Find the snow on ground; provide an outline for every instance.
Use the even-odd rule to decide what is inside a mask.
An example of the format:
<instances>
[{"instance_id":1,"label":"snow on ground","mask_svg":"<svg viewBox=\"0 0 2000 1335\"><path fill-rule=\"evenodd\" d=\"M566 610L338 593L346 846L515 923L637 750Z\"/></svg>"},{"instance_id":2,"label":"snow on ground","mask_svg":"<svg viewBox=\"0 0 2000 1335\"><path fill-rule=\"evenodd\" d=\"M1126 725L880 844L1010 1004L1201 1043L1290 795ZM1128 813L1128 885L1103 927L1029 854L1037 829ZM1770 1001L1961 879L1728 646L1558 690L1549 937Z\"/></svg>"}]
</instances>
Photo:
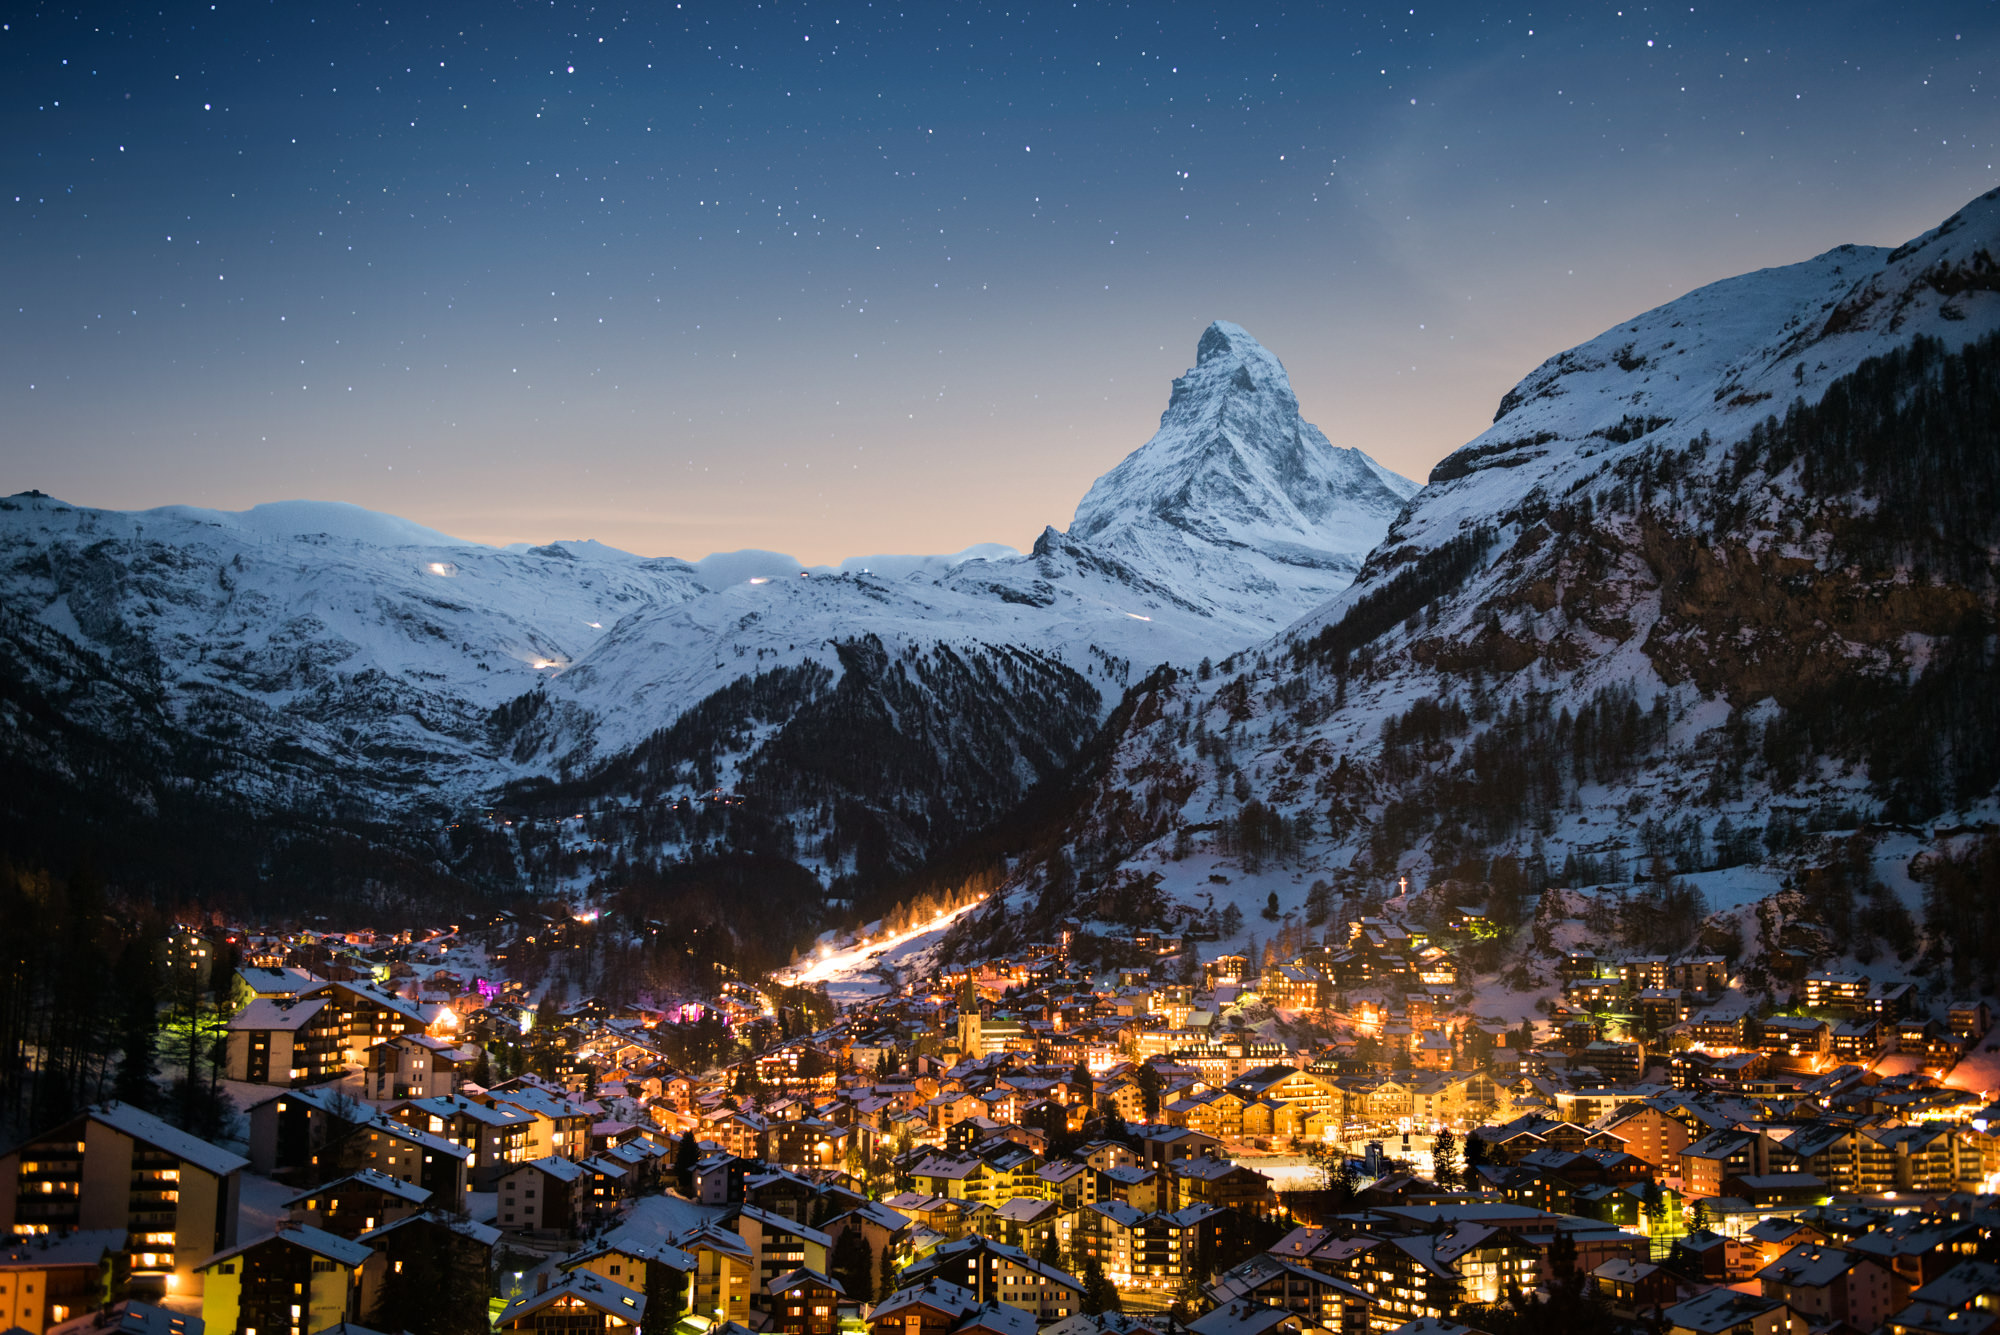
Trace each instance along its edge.
<instances>
[{"instance_id":1,"label":"snow on ground","mask_svg":"<svg viewBox=\"0 0 2000 1335\"><path fill-rule=\"evenodd\" d=\"M1783 888L1783 875L1765 866L1746 865L1705 872L1685 873L1677 878L1694 884L1702 893L1708 912L1713 913L1737 909L1774 895Z\"/></svg>"},{"instance_id":2,"label":"snow on ground","mask_svg":"<svg viewBox=\"0 0 2000 1335\"><path fill-rule=\"evenodd\" d=\"M1274 1190L1285 1191L1316 1189L1322 1185L1323 1179L1321 1171L1303 1156L1295 1155L1260 1156L1239 1155L1234 1158L1237 1164L1260 1173L1270 1179Z\"/></svg>"},{"instance_id":3,"label":"snow on ground","mask_svg":"<svg viewBox=\"0 0 2000 1335\"><path fill-rule=\"evenodd\" d=\"M240 1204L239 1239L246 1241L275 1231L277 1224L285 1215L285 1203L298 1193L296 1188L246 1170L240 1174Z\"/></svg>"},{"instance_id":4,"label":"snow on ground","mask_svg":"<svg viewBox=\"0 0 2000 1335\"><path fill-rule=\"evenodd\" d=\"M876 973L884 967L903 968L937 944L953 924L967 912L985 902L981 899L935 917L900 934L888 935L865 930L858 939L844 945L824 940L813 957L780 976L781 981L806 987L824 983L829 996L841 1004L853 1004L891 990Z\"/></svg>"},{"instance_id":5,"label":"snow on ground","mask_svg":"<svg viewBox=\"0 0 2000 1335\"><path fill-rule=\"evenodd\" d=\"M1990 1099L2000 1095L2000 1030L1996 1030L1963 1057L1942 1082L1948 1087L1971 1091Z\"/></svg>"}]
</instances>

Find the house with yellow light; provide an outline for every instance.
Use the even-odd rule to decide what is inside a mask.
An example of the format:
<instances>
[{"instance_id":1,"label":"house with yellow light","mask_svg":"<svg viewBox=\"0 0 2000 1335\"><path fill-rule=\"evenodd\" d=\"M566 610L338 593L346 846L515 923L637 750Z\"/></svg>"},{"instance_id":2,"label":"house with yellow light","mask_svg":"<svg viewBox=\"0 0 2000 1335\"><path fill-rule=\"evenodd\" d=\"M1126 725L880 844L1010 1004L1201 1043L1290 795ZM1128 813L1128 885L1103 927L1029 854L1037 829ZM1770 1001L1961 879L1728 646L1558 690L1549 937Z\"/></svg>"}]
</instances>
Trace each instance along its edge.
<instances>
[{"instance_id":1,"label":"house with yellow light","mask_svg":"<svg viewBox=\"0 0 2000 1335\"><path fill-rule=\"evenodd\" d=\"M558 1332L570 1335L637 1327L643 1319L645 1306L644 1294L615 1283L587 1269L575 1269L555 1283L547 1283L547 1274L538 1275L539 1291L513 1299L501 1313L495 1327L497 1331L525 1335Z\"/></svg>"},{"instance_id":2,"label":"house with yellow light","mask_svg":"<svg viewBox=\"0 0 2000 1335\"><path fill-rule=\"evenodd\" d=\"M40 1335L49 1327L101 1308L121 1280L125 1234L119 1229L81 1231L63 1235L39 1235L15 1240L0 1253L0 1329L25 1331L29 1335Z\"/></svg>"},{"instance_id":3,"label":"house with yellow light","mask_svg":"<svg viewBox=\"0 0 2000 1335\"><path fill-rule=\"evenodd\" d=\"M307 1335L359 1318L365 1269L378 1261L371 1247L313 1227L286 1221L276 1232L216 1254L198 1268L203 1276L202 1315L207 1329L274 1335Z\"/></svg>"}]
</instances>

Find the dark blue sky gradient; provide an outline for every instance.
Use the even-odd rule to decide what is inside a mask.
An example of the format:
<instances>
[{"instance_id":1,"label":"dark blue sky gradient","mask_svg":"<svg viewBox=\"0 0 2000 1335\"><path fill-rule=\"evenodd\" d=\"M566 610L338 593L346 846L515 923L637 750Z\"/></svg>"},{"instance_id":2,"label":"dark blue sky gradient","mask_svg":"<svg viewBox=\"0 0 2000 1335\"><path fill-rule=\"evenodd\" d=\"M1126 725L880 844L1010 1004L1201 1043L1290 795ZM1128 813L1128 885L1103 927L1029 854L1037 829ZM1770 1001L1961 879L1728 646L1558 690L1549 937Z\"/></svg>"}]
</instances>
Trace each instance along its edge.
<instances>
[{"instance_id":1,"label":"dark blue sky gradient","mask_svg":"<svg viewBox=\"0 0 2000 1335\"><path fill-rule=\"evenodd\" d=\"M1145 439L1208 319L1242 321L1286 361L1309 418L1413 477L1485 425L1501 392L1545 356L1697 284L1848 241L1899 243L1994 183L1996 17L1993 5L1305 6L788 4L359 6L220 2L122 9L9 8L0 40L0 454L6 491L35 485L81 504L243 506L299 496L356 501L484 541L592 536L651 554L769 546L809 559L1031 540L1045 522L1063 525L1089 480Z\"/></svg>"}]
</instances>

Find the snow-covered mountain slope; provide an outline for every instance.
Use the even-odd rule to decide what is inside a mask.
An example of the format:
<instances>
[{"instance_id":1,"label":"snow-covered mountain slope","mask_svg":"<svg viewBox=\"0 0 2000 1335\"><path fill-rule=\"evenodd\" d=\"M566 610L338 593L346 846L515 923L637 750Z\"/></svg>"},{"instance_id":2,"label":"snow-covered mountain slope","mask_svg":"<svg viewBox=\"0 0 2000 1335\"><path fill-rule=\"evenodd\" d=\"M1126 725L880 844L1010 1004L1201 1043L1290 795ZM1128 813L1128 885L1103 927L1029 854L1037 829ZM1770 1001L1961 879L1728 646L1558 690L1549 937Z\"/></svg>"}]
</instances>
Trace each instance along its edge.
<instances>
[{"instance_id":1,"label":"snow-covered mountain slope","mask_svg":"<svg viewBox=\"0 0 2000 1335\"><path fill-rule=\"evenodd\" d=\"M1381 467L1358 450L1334 448L1319 429L1303 419L1282 363L1239 326L1219 320L1208 327L1198 344L1196 365L1177 379L1157 435L1094 483L1078 507L1068 537L1169 587L1210 604L1264 608L1289 604L1303 611L1347 586L1386 525L1417 490L1416 484Z\"/></svg>"},{"instance_id":2,"label":"snow-covered mountain slope","mask_svg":"<svg viewBox=\"0 0 2000 1335\"><path fill-rule=\"evenodd\" d=\"M83 509L31 493L0 501L0 564L9 605L103 656L114 670L161 693L167 713L196 733L322 758L378 793L417 788L468 793L493 780L485 743L487 714L585 653L623 617L641 608L684 602L707 592L687 564L670 560L584 560L559 547L509 553L463 543L354 507L294 503L232 514L177 507L132 514Z\"/></svg>"},{"instance_id":3,"label":"snow-covered mountain slope","mask_svg":"<svg viewBox=\"0 0 2000 1335\"><path fill-rule=\"evenodd\" d=\"M1051 878L1078 887L1082 908L1110 921L1178 920L1211 897L1282 916L1305 909L1311 882L1381 895L1403 876L1505 884L1630 882L1652 870L1721 877L1798 856L1808 834L1886 820L1924 826L1901 860L1969 813L1991 819L2000 772L2000 677L1992 638L2000 587L2000 191L1898 250L1852 247L1702 288L1547 361L1505 397L1493 427L1441 463L1345 592L1279 635L1226 661L1212 679L1164 669L1125 702L1089 790L1016 876L1016 898L1062 913L1069 897L1045 894Z\"/></svg>"},{"instance_id":4,"label":"snow-covered mountain slope","mask_svg":"<svg viewBox=\"0 0 2000 1335\"><path fill-rule=\"evenodd\" d=\"M1200 365L1177 385L1161 434L1094 490L1082 511L1103 541L1048 530L1027 555L987 544L947 557L878 556L807 571L783 553L740 551L689 561L644 558L587 540L492 549L352 506L298 501L230 513L175 506L138 513L96 512L29 492L0 504L0 586L9 607L158 702L162 726L186 730L163 754L218 747L208 778L247 800L294 806L332 794L353 810L448 812L509 785L519 795L541 778L625 799L699 776L716 784L758 779L793 803L809 787L819 805L860 804L899 862L922 855L929 837L975 826L1067 761L1107 704L1154 665L1225 655L1280 628L1342 581L1412 487L1303 426L1278 362L1234 326L1215 325L1203 339ZM787 754L785 732L802 718L834 736L863 727L922 730L881 753L880 793L859 773L790 785L762 755ZM852 865L858 833L818 810L809 822L838 865ZM11 657L29 666L48 656L22 640ZM965 807L941 822L934 805L945 796ZM1147 536L1164 523L1180 536L1167 546ZM1121 506L1145 511L1136 523L1118 524Z\"/></svg>"}]
</instances>

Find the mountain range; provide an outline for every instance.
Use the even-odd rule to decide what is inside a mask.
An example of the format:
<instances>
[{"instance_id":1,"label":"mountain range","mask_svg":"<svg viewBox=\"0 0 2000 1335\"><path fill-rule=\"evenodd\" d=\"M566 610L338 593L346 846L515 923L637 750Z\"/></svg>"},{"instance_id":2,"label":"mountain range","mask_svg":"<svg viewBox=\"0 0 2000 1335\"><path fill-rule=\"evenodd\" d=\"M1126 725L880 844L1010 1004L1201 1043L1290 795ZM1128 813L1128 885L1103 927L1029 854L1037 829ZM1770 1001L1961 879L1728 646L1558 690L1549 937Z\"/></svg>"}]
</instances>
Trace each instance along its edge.
<instances>
[{"instance_id":1,"label":"mountain range","mask_svg":"<svg viewBox=\"0 0 2000 1335\"><path fill-rule=\"evenodd\" d=\"M0 694L8 761L0 806L14 846L55 866L81 848L170 897L233 897L269 912L518 890L685 885L691 869L738 860L721 885L806 900L782 931L976 880L1001 891L959 926L959 946L1031 939L1065 916L1114 925L1213 926L1218 906L1262 911L1279 929L1325 915L1329 896L1439 885L1512 918L1535 886L1650 887L1660 896L1673 876L1701 889L1764 968L1811 931L1839 931L1842 950L1916 952L1929 879L2000 813L2000 643L2000 191L1897 249L1851 246L1701 288L1546 360L1503 397L1491 427L1440 462L1421 489L1305 423L1281 363L1238 325L1211 324L1150 440L1090 487L1067 530L1046 529L1026 554L987 546L948 557L871 557L811 570L773 552L648 559L589 542L486 548L354 507L297 502L243 511L89 511L31 492L0 502ZM2000 910L1964 909L1960 935L2000 946ZM1839 844L1839 894L1801 870Z\"/></svg>"},{"instance_id":2,"label":"mountain range","mask_svg":"<svg viewBox=\"0 0 2000 1335\"><path fill-rule=\"evenodd\" d=\"M633 815L609 843L655 865L721 847L752 847L796 858L825 879L879 877L917 865L939 843L978 829L1072 760L1111 704L1136 679L1164 661L1193 664L1271 633L1343 589L1417 484L1336 446L1301 415L1277 358L1244 330L1218 321L1179 380L1156 435L1091 488L1067 533L1051 527L1026 552L976 547L954 557L873 557L807 570L768 551L648 559L584 540L497 550L354 506L303 501L264 505L236 514L175 505L137 513L107 512L25 492L0 503L0 647L8 661L6 744L17 775L34 774L7 805L28 846L93 842L118 826L124 810L156 823L163 806L216 805L229 829L366 830L363 842L398 844L443 876L477 863L495 881L555 886L576 877L523 848L504 817L464 819L496 802L517 815L587 799L628 812L727 808L727 829ZM509 854L469 852L470 824L508 830Z\"/></svg>"}]
</instances>

